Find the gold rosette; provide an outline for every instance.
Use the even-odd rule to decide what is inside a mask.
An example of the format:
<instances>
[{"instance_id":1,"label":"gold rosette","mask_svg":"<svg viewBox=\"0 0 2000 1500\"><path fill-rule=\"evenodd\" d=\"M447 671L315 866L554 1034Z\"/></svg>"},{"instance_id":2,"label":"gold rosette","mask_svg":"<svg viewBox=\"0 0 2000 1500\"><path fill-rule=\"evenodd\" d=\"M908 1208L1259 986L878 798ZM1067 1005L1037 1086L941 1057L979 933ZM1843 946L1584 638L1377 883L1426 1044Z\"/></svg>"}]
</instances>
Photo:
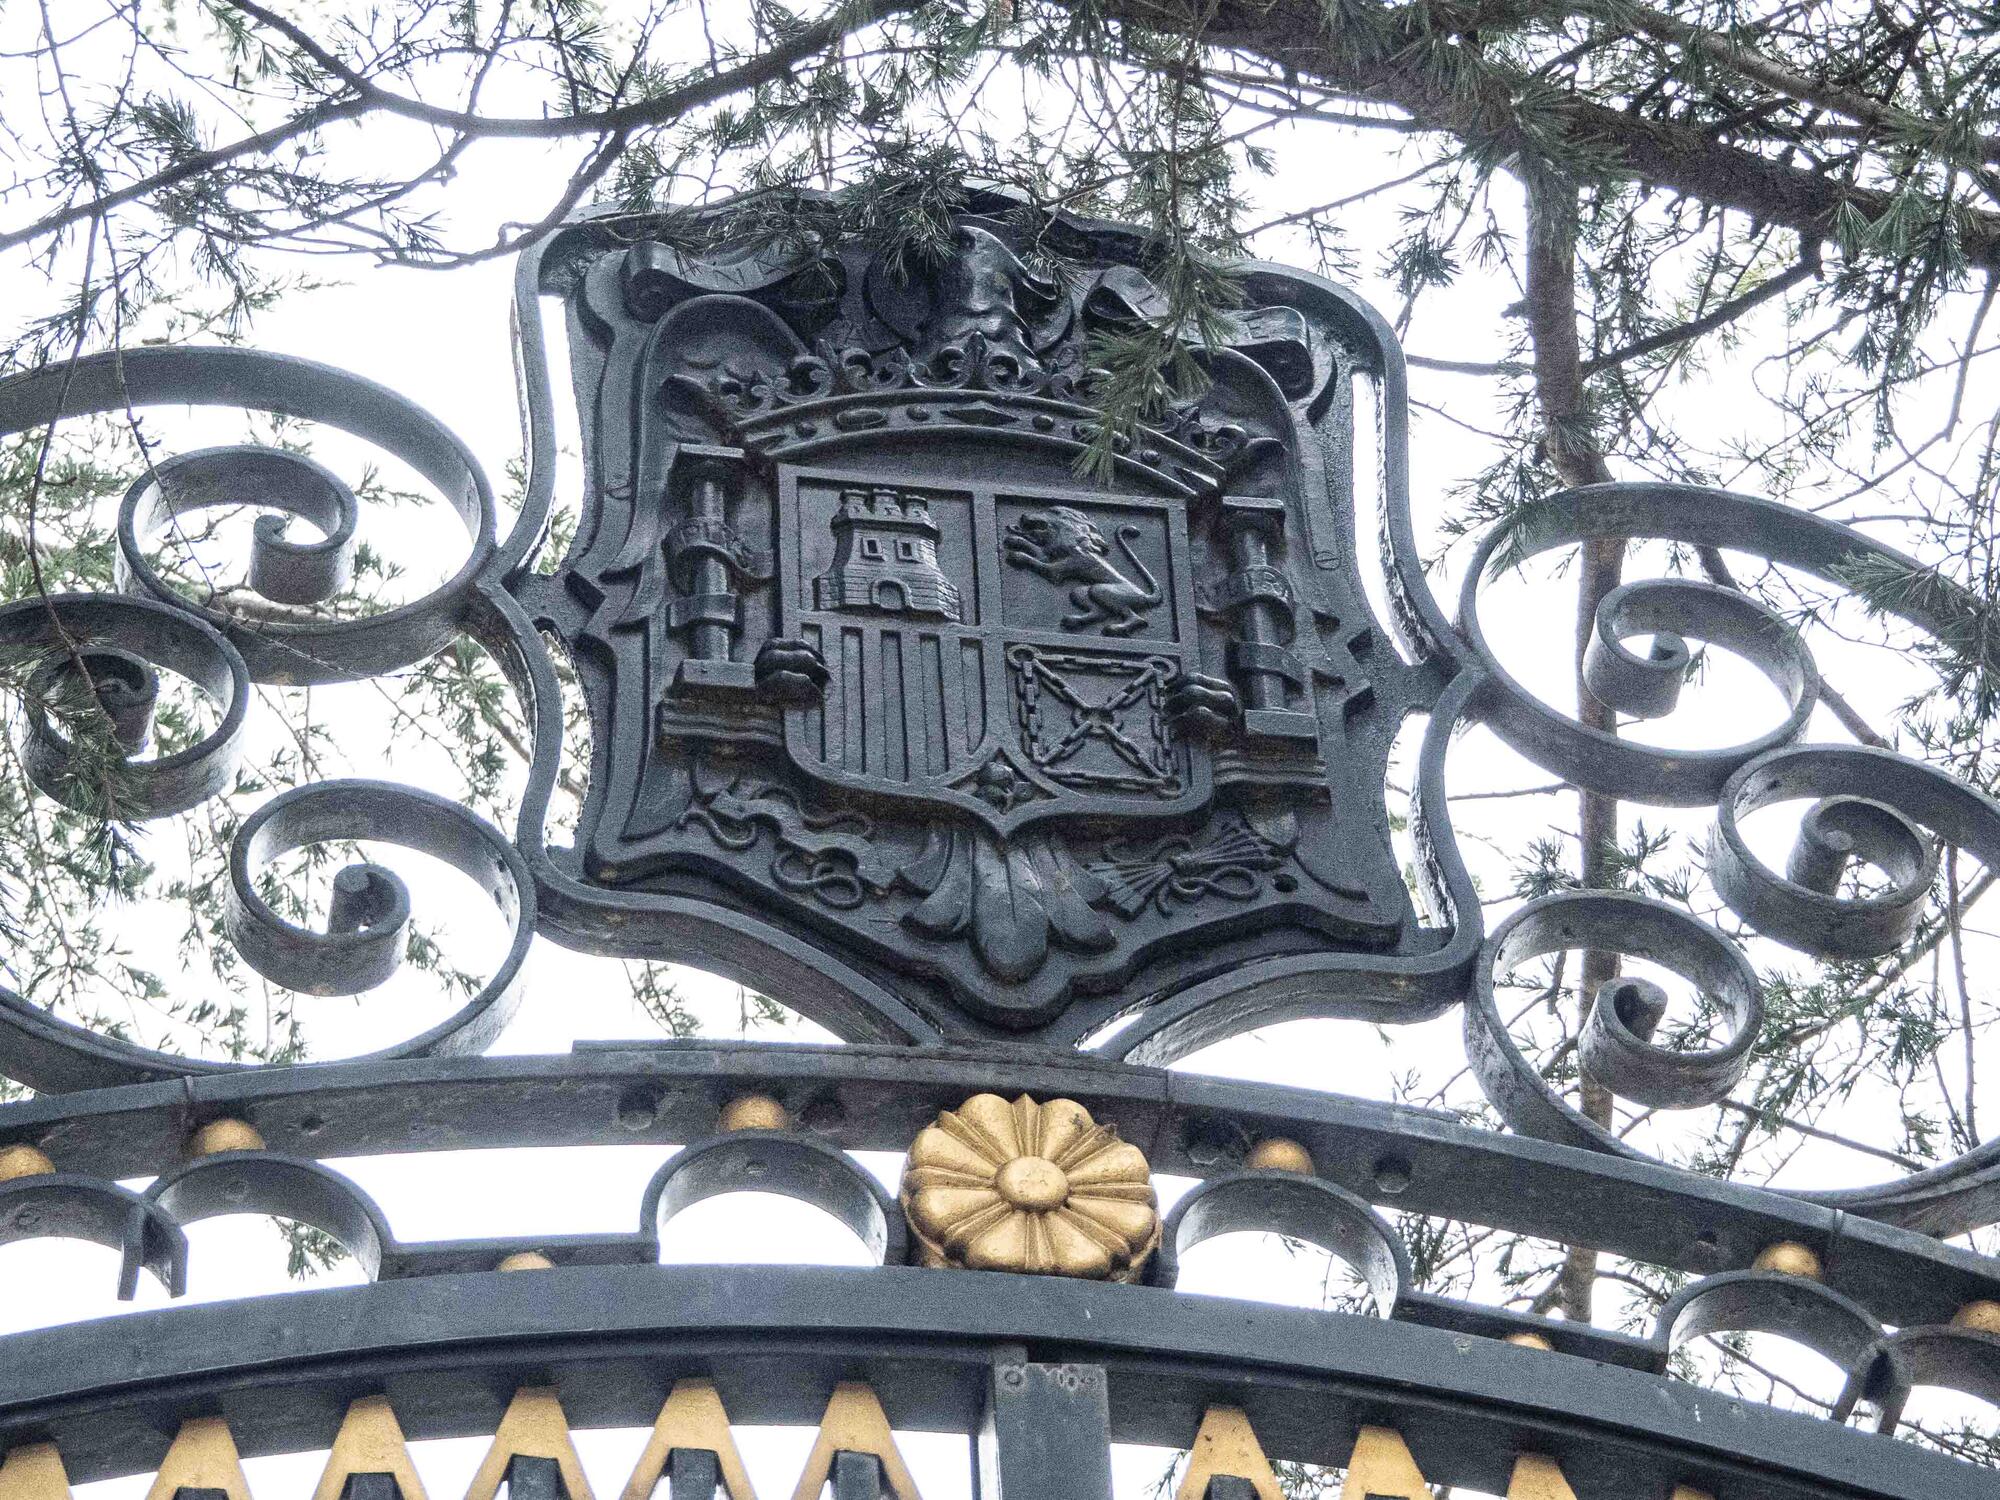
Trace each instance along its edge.
<instances>
[{"instance_id":1,"label":"gold rosette","mask_svg":"<svg viewBox=\"0 0 2000 1500\"><path fill-rule=\"evenodd\" d=\"M994 1094L980 1094L921 1131L908 1154L900 1199L925 1265L1134 1281L1159 1242L1160 1225L1148 1162L1137 1148L1096 1123L1080 1104L1063 1098L1040 1104L1024 1095L1011 1103Z\"/></svg>"}]
</instances>

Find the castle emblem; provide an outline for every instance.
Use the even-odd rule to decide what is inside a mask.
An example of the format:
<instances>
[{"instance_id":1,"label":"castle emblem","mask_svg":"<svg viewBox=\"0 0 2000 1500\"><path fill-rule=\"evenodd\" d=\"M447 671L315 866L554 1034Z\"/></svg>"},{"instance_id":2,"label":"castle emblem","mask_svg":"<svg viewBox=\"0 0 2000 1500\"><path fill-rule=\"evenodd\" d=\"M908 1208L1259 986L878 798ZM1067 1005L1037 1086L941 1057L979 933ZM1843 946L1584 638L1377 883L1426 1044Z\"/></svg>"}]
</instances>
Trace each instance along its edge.
<instances>
[{"instance_id":1,"label":"castle emblem","mask_svg":"<svg viewBox=\"0 0 2000 1500\"><path fill-rule=\"evenodd\" d=\"M889 488L844 490L831 524L838 545L833 567L814 581L815 603L820 610L870 609L890 614L932 617L956 623L962 619L959 591L942 570L937 555L938 529L925 499Z\"/></svg>"}]
</instances>

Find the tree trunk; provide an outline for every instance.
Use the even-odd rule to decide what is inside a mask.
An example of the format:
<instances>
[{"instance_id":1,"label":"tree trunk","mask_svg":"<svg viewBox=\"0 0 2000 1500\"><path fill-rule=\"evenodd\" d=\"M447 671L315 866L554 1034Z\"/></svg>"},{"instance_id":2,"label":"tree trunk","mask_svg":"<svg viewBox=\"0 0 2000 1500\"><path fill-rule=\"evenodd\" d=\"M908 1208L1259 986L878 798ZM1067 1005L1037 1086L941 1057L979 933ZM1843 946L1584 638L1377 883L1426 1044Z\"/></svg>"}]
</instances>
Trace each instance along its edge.
<instances>
[{"instance_id":1,"label":"tree trunk","mask_svg":"<svg viewBox=\"0 0 2000 1500\"><path fill-rule=\"evenodd\" d=\"M1576 186L1543 167L1528 167L1521 173L1528 190L1527 314L1533 349L1533 372L1547 458L1568 486L1608 482L1612 477L1589 420L1577 331L1575 283ZM1614 539L1584 543L1580 562L1573 664L1580 720L1586 727L1616 733L1616 713L1593 698L1582 680L1583 662L1599 601L1620 581L1625 543ZM1617 799L1579 789L1580 884L1591 889L1615 886L1614 861L1620 835ZM1566 1319L1591 1322L1597 1256L1594 1250L1571 1248L1567 1254L1557 1288L1557 1303ZM1582 955L1576 1000L1578 1025L1598 988L1618 974L1618 954L1589 950ZM1606 1127L1612 1119L1610 1094L1587 1078L1579 1078L1578 1103L1585 1116Z\"/></svg>"}]
</instances>

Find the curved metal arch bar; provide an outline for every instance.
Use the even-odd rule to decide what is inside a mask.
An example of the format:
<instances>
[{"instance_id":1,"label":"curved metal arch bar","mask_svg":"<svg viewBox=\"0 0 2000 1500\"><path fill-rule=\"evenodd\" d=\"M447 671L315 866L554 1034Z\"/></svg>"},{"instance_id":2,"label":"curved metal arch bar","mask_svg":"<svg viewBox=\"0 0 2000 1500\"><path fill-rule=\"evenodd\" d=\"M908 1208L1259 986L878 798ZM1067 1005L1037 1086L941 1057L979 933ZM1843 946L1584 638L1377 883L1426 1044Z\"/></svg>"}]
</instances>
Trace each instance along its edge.
<instances>
[{"instance_id":1,"label":"curved metal arch bar","mask_svg":"<svg viewBox=\"0 0 2000 1500\"><path fill-rule=\"evenodd\" d=\"M387 1249L395 1243L386 1220L375 1201L347 1177L318 1162L267 1151L239 1151L204 1157L163 1175L147 1188L145 1196L181 1226L235 1214L270 1214L302 1222L331 1236L354 1258L371 1280L377 1278Z\"/></svg>"},{"instance_id":2,"label":"curved metal arch bar","mask_svg":"<svg viewBox=\"0 0 2000 1500\"><path fill-rule=\"evenodd\" d=\"M1985 1186L1972 1182L1954 1202L1939 1187L1917 1200L1878 1199L1867 1207L1880 1220L1921 1215L1923 1233L1841 1211L1844 1206L1690 1175L1655 1163L1471 1128L1442 1113L1306 1091L1053 1056L1012 1065L1009 1086L1038 1098L1071 1098L1144 1149L1155 1171L1198 1178L1233 1169L1253 1141L1277 1135L1302 1142L1328 1179L1370 1202L1595 1248L1702 1275L1747 1267L1765 1245L1799 1240L1821 1254L1830 1283L1894 1325L1945 1322L1965 1302L2000 1299L2000 1273L1992 1260L1931 1238L1987 1201ZM448 1058L325 1064L191 1078L72 1097L38 1098L0 1107L0 1139L36 1144L68 1169L113 1178L159 1174L180 1161L189 1116L248 1120L275 1151L327 1157L524 1145L673 1144L712 1135L722 1104L747 1091L774 1096L821 1141L850 1151L901 1150L941 1112L992 1086L992 1058L976 1049L687 1043L582 1046L569 1056Z\"/></svg>"},{"instance_id":3,"label":"curved metal arch bar","mask_svg":"<svg viewBox=\"0 0 2000 1500\"><path fill-rule=\"evenodd\" d=\"M1826 1357L1848 1374L1847 1388L1831 1413L1833 1421L1845 1421L1860 1392L1855 1378L1867 1369L1883 1331L1878 1320L1856 1301L1815 1281L1781 1273L1750 1270L1718 1274L1688 1286L1660 1309L1652 1338L1663 1363L1681 1345L1705 1335L1729 1332L1763 1332L1797 1342Z\"/></svg>"},{"instance_id":4,"label":"curved metal arch bar","mask_svg":"<svg viewBox=\"0 0 2000 1500\"><path fill-rule=\"evenodd\" d=\"M38 1238L80 1239L120 1251L122 1259L117 1295L120 1300L131 1300L136 1293L138 1272L144 1268L174 1297L185 1290L187 1247L185 1236L173 1218L147 1198L113 1182L79 1174L55 1173L17 1179L0 1184L0 1246Z\"/></svg>"},{"instance_id":5,"label":"curved metal arch bar","mask_svg":"<svg viewBox=\"0 0 2000 1500\"><path fill-rule=\"evenodd\" d=\"M876 1179L840 1149L806 1136L775 1130L746 1130L712 1137L691 1144L663 1164L646 1189L641 1215L642 1233L663 1234L667 1223L686 1207L708 1198L734 1192L776 1193L802 1201L834 1217L856 1237L880 1265L900 1265L907 1257L907 1231L901 1209Z\"/></svg>"},{"instance_id":6,"label":"curved metal arch bar","mask_svg":"<svg viewBox=\"0 0 2000 1500\"><path fill-rule=\"evenodd\" d=\"M1840 1405L1850 1411L1861 1399L1873 1402L1880 1412L1879 1429L1887 1433L1896 1427L1912 1393L1918 1386L1936 1386L1966 1394L2000 1407L2000 1335L1945 1324L1904 1328L1882 1338L1870 1352L1870 1359L1852 1373Z\"/></svg>"},{"instance_id":7,"label":"curved metal arch bar","mask_svg":"<svg viewBox=\"0 0 2000 1500\"><path fill-rule=\"evenodd\" d=\"M1581 1494L1659 1492L1683 1482L1727 1500L1973 1500L1990 1486L1990 1473L1923 1449L1640 1373L1371 1318L1180 1296L1156 1289L982 1273L973 1299L956 1274L917 1269L610 1267L473 1278L449 1276L152 1312L103 1322L82 1342L64 1329L13 1336L0 1363L0 1443L55 1441L75 1482L155 1467L181 1415L223 1413L246 1454L325 1448L355 1390L386 1388L411 1439L492 1432L508 1391L527 1376L553 1380L576 1426L644 1425L673 1379L692 1374L715 1380L734 1420L751 1424L815 1422L835 1380L865 1376L899 1428L974 1432L996 1353L1025 1344L1036 1359L1087 1360L1107 1369L1113 1440L1183 1446L1222 1382L1275 1457L1344 1463L1357 1427L1391 1413L1431 1477L1498 1492L1518 1451L1552 1454Z\"/></svg>"},{"instance_id":8,"label":"curved metal arch bar","mask_svg":"<svg viewBox=\"0 0 2000 1500\"><path fill-rule=\"evenodd\" d=\"M472 582L486 569L495 549L495 507L489 483L468 447L434 418L389 388L316 361L229 347L159 347L107 352L0 382L0 433L16 432L66 417L158 404L221 405L281 413L333 425L398 456L434 485L464 523L470 540L469 554L452 577L429 595L359 621L243 624L199 606L169 589L161 595L167 604L212 620L244 654L258 680L306 684L359 679L392 671L443 647L457 633ZM129 499L120 522L121 572L141 555ZM143 574L129 579L135 591L154 592Z\"/></svg>"},{"instance_id":9,"label":"curved metal arch bar","mask_svg":"<svg viewBox=\"0 0 2000 1500\"><path fill-rule=\"evenodd\" d=\"M1414 1281L1408 1254L1399 1236L1365 1201L1341 1188L1314 1177L1264 1169L1211 1178L1187 1193L1166 1219L1151 1282L1168 1289L1178 1285L1181 1258L1202 1241L1230 1232L1257 1231L1277 1233L1311 1243L1350 1265L1368 1286L1379 1316L1391 1318Z\"/></svg>"},{"instance_id":10,"label":"curved metal arch bar","mask_svg":"<svg viewBox=\"0 0 2000 1500\"><path fill-rule=\"evenodd\" d=\"M527 954L536 930L536 895L519 852L483 819L445 798L396 784L355 779L313 783L278 795L245 822L232 849L228 927L252 966L284 983L313 976L298 965L330 942L338 950L342 938L309 933L279 919L255 893L249 867L260 833L286 848L328 838L381 838L422 848L458 868L486 891L512 925L508 949L484 987L454 1013L415 1036L352 1061L477 1053L492 1043L519 1007ZM172 1078L268 1071L259 1065L180 1056L141 1047L60 1020L0 988L0 1072L44 1093L59 1094ZM310 1069L334 1065L306 1062L289 1066Z\"/></svg>"},{"instance_id":11,"label":"curved metal arch bar","mask_svg":"<svg viewBox=\"0 0 2000 1500\"><path fill-rule=\"evenodd\" d=\"M236 1214L275 1215L303 1222L330 1235L353 1257L371 1281L490 1271L511 1254L532 1251L562 1265L650 1264L658 1260L658 1237L649 1226L634 1232L407 1242L396 1239L376 1200L345 1175L313 1159L266 1150L217 1154L167 1171L142 1195L150 1217L176 1236L183 1225ZM142 1253L158 1253L134 1234L127 1237L124 1285L129 1288ZM167 1290L174 1298L184 1294L187 1252L183 1240Z\"/></svg>"}]
</instances>

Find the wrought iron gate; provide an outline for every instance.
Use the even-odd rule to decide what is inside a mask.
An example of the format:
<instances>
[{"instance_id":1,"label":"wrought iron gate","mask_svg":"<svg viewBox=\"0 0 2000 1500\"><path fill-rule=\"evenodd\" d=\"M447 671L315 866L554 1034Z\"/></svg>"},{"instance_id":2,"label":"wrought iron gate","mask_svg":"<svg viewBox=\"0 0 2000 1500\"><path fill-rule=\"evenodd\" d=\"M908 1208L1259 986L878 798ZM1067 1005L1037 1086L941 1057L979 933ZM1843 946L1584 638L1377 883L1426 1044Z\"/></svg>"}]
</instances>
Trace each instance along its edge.
<instances>
[{"instance_id":1,"label":"wrought iron gate","mask_svg":"<svg viewBox=\"0 0 2000 1500\"><path fill-rule=\"evenodd\" d=\"M1715 812L1716 887L1755 930L1801 949L1858 957L1892 950L1917 921L1943 841L2000 863L2000 805L1938 771L1879 749L1800 744L1817 678L1796 632L1745 594L1673 578L1630 583L1605 601L1588 665L1592 692L1629 715L1667 712L1693 636L1749 657L1789 705L1775 730L1728 750L1669 754L1598 733L1549 710L1503 670L1478 618L1489 563L1607 536L1746 550L1837 583L1858 564L1917 566L1847 529L1759 499L1652 484L1558 494L1482 544L1453 621L1431 593L1410 531L1402 357L1379 316L1337 285L1256 266L1200 396L1116 443L1102 484L1073 472L1097 435L1088 346L1158 309L1137 235L973 193L951 255L909 278L857 245L780 252L732 242L707 219L582 218L523 258L517 308L533 461L526 511L502 537L490 488L465 446L393 393L317 364L230 349L136 349L0 384L0 431L144 403L224 403L330 422L406 460L453 504L470 538L465 564L430 596L368 620L251 625L179 594L149 561L153 536L183 510L248 502L306 516L327 538L308 546L260 525L249 577L265 598L310 606L343 586L358 503L338 478L275 449L210 449L159 462L124 499L119 592L0 607L5 645L88 679L130 747L141 742L154 667L187 676L218 705L214 730L184 751L125 767L123 816L177 813L223 790L256 684L345 681L393 670L469 633L503 662L534 726L533 782L511 839L449 801L379 781L313 783L270 797L231 848L231 936L260 974L309 993L358 993L385 979L405 946L410 896L384 869L344 871L326 933L287 923L258 892L268 862L315 840L384 839L440 855L487 889L514 932L487 984L448 1019L372 1057L250 1068L150 1051L0 992L0 1071L38 1093L0 1108L0 1237L81 1236L121 1251L126 1295L142 1274L182 1289L189 1223L228 1212L279 1214L333 1235L369 1273L369 1285L143 1313L0 1339L0 1500L57 1500L71 1483L157 1471L156 1497L246 1493L238 1456L332 1448L317 1500L419 1500L405 1440L495 1433L471 1500L588 1495L569 1428L654 1425L626 1498L749 1496L729 1423L821 1424L797 1497L916 1497L891 1428L970 1436L983 1500L1108 1496L1112 1443L1193 1448L1182 1500L1278 1500L1271 1459L1347 1466L1350 1500L1466 1485L1521 1500L1979 1496L1993 1475L1893 1436L1912 1388L1940 1384L2000 1401L2000 1269L1939 1239L2000 1219L1993 1144L1914 1177L1835 1193L1766 1192L1661 1165L1578 1113L1525 1057L1494 1003L1495 976L1545 953L1595 947L1666 965L1714 1000L1730 1036L1702 1053L1655 1045L1656 996L1630 979L1597 994L1580 1042L1582 1068L1621 1097L1670 1110L1716 1101L1740 1078L1764 1009L1739 946L1674 906L1589 891L1531 900L1489 934L1443 809L1445 743L1472 721L1579 787ZM444 1148L677 1143L622 1234L408 1243L327 1159ZM829 1027L847 1046L629 1044L536 1058L483 1055L533 987L522 965L535 932L586 950L680 960L744 979ZM1504 1135L1422 1111L1165 1070L1212 1041L1289 1017L1419 1021L1454 1010ZM1443 1215L1690 1273L1645 1338L1427 1292L1383 1208ZM878 1267L659 1266L660 1227L691 1202L746 1188L807 1199L850 1227ZM1178 1294L1189 1249L1240 1228L1296 1235L1357 1268L1377 1317ZM1834 1420L1813 1420L1665 1375L1681 1344L1728 1330L1783 1333L1847 1372ZM529 567L556 481L542 299L562 299L587 450L584 524L555 572ZM574 664L594 734L588 798L573 845L543 827L563 743L554 650ZM1392 740L1409 715L1429 716L1413 803L1422 853L1413 897L1391 853L1383 785ZM1357 455L1375 449L1393 622L1373 617L1356 556ZM1817 799L1787 871L1766 868L1738 823L1775 799ZM60 731L29 715L22 757L45 795L80 798ZM857 1150L908 1153L899 1197L852 1160ZM1843 897L1839 873L1857 856L1886 874L1883 895ZM1152 1174L1201 1179L1162 1220Z\"/></svg>"}]
</instances>

